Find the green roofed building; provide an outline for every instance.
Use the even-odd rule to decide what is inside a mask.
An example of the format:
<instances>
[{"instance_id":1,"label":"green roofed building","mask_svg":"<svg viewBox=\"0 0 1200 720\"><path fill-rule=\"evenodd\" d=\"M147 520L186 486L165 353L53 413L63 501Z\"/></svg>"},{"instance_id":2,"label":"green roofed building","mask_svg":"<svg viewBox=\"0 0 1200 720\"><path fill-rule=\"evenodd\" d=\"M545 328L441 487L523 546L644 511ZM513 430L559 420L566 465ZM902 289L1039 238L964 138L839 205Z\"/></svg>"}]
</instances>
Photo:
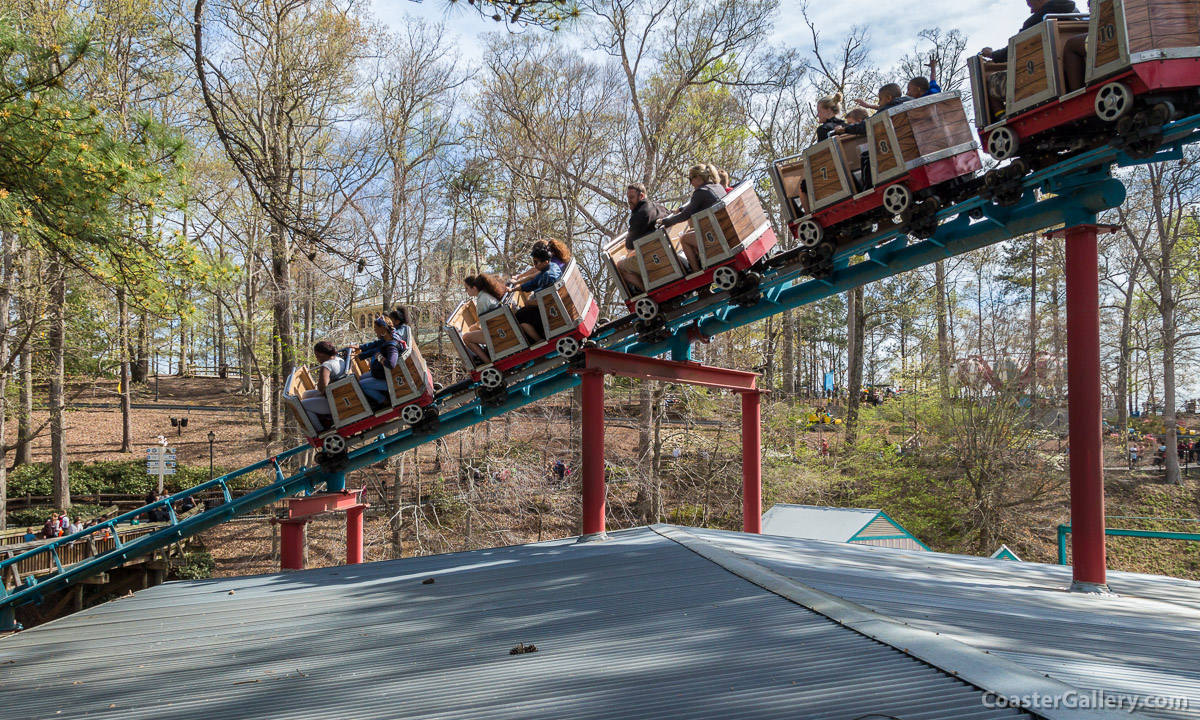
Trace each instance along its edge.
<instances>
[{"instance_id":1,"label":"green roofed building","mask_svg":"<svg viewBox=\"0 0 1200 720\"><path fill-rule=\"evenodd\" d=\"M931 551L927 546L881 510L873 509L842 508L788 504L775 504L764 513L762 530L764 534L803 539L821 540L906 549Z\"/></svg>"}]
</instances>

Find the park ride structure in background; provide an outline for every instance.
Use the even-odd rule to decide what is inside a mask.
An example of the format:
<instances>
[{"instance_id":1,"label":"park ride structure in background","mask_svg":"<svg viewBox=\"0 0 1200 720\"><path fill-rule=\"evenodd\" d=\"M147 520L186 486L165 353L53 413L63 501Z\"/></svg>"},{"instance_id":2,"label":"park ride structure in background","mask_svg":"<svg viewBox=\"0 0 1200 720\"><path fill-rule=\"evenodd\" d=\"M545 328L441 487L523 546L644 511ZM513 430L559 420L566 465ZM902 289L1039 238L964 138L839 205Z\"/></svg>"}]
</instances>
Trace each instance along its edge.
<instances>
[{"instance_id":1,"label":"park ride structure in background","mask_svg":"<svg viewBox=\"0 0 1200 720\"><path fill-rule=\"evenodd\" d=\"M16 628L14 607L41 600L47 594L256 509L296 494L345 493L346 474L579 385L590 346L628 355L631 362L668 353L678 362L689 362L691 344L803 305L1020 235L1061 227L1065 235L1068 335L1068 401L1070 416L1070 475L1074 590L1106 590L1100 398L1097 215L1124 202L1125 186L1112 175L1112 167L1182 159L1184 145L1200 141L1200 115L1165 118L1142 110L1143 125L1123 134L1116 126L1093 147L1070 147L1065 154L1039 155L1040 168L1014 162L983 174L984 190L950 205L939 201L911 242L912 213L872 221L869 234L842 233L831 257L809 247L760 258L728 287L711 267L714 292L702 284L659 302L653 325L636 324L637 315L591 326L587 338L569 357L546 342L502 372L499 390L483 387L482 376L435 393L427 406L438 412L437 425L409 424L372 415L358 433L337 433L345 445L336 454L326 445L314 466L303 466L287 477L280 462L309 450L308 443L69 537L52 540L0 564L0 574L22 560L46 553L59 570L45 577L27 578L15 589L0 588L0 630ZM172 502L211 489L220 489L228 502L184 519L172 514L169 526L67 567L61 563L58 550L160 505L170 508ZM593 497L587 529L603 529L603 502L596 511L595 493L603 488L602 449L585 432L585 486ZM236 500L229 495L229 480L258 470L273 470L275 481ZM1195 109L1195 86L1178 92L1179 108ZM1063 120L1063 132L1078 132L1070 120ZM594 378L588 381L593 398L600 395ZM1196 17L1199 3L1181 5ZM1134 96L1134 106L1158 99ZM760 508L745 507L744 514L758 516ZM866 261L850 264L855 255L866 255Z\"/></svg>"}]
</instances>

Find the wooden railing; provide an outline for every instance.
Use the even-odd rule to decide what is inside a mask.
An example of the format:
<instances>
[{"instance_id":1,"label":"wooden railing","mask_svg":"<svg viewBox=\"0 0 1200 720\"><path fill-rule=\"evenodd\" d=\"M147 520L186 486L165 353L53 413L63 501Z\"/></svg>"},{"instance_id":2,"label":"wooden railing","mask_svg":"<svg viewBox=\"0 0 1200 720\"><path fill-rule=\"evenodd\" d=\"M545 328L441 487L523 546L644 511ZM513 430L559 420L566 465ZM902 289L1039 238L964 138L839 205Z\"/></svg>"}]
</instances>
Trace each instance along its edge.
<instances>
[{"instance_id":1,"label":"wooden railing","mask_svg":"<svg viewBox=\"0 0 1200 720\"><path fill-rule=\"evenodd\" d=\"M83 540L60 546L57 550L58 563L65 568L97 555L113 550L116 546L116 540L110 533L92 535ZM22 586L25 577L33 577L54 572L59 569L54 560L54 555L50 553L39 553L8 567L6 575L3 579L6 587L11 589ZM118 530L120 541L124 544L169 525L169 523L147 523L143 524L122 526ZM34 549L46 540L9 545L0 548L0 559L7 559Z\"/></svg>"}]
</instances>

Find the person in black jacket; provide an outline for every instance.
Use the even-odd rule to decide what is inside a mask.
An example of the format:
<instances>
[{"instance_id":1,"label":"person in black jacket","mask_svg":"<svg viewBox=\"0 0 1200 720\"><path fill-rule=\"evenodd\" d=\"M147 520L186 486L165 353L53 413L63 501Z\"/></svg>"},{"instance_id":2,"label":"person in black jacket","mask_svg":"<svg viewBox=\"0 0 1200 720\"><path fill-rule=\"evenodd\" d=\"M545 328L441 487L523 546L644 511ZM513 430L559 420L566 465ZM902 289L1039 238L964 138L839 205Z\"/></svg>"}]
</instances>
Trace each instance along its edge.
<instances>
[{"instance_id":1,"label":"person in black jacket","mask_svg":"<svg viewBox=\"0 0 1200 720\"><path fill-rule=\"evenodd\" d=\"M904 94L897 83L888 83L880 88L878 95L878 108L876 114L885 112L889 109L910 101L913 99ZM858 190L865 190L873 185L870 168L869 152L861 151L860 173L857 179L859 186ZM834 131L836 135L866 136L866 120L842 126Z\"/></svg>"},{"instance_id":2,"label":"person in black jacket","mask_svg":"<svg viewBox=\"0 0 1200 720\"><path fill-rule=\"evenodd\" d=\"M641 183L633 183L627 186L627 202L631 211L628 231L625 236L624 244L629 253L617 263L618 271L633 296L643 291L639 259L634 252L634 241L653 232L658 221L667 216L670 212L662 205L648 200L645 186Z\"/></svg>"},{"instance_id":3,"label":"person in black jacket","mask_svg":"<svg viewBox=\"0 0 1200 720\"><path fill-rule=\"evenodd\" d=\"M1073 0L1025 0L1032 13L1022 26L1020 31L1026 30L1042 22L1047 14L1065 14L1078 12L1077 6ZM990 47L983 50L979 53L995 62L1006 62L1008 58L1007 46L994 50Z\"/></svg>"},{"instance_id":4,"label":"person in black jacket","mask_svg":"<svg viewBox=\"0 0 1200 720\"><path fill-rule=\"evenodd\" d=\"M688 174L689 181L694 190L689 202L674 213L659 221L663 227L669 227L680 222L686 221L693 215L709 208L718 203L726 194L725 188L719 184L719 178L711 165L698 164L691 167ZM689 274L694 271L702 269L698 253L698 240L694 231L690 229L680 236L681 247L688 266L684 272Z\"/></svg>"},{"instance_id":5,"label":"person in black jacket","mask_svg":"<svg viewBox=\"0 0 1200 720\"><path fill-rule=\"evenodd\" d=\"M837 128L847 124L843 117L843 95L839 92L820 98L816 104L817 119L822 123L816 129L817 142L821 142L828 138Z\"/></svg>"},{"instance_id":6,"label":"person in black jacket","mask_svg":"<svg viewBox=\"0 0 1200 720\"><path fill-rule=\"evenodd\" d=\"M1063 45L1063 69L1066 86L1065 91L1069 92L1083 87L1084 83L1086 60L1086 33L1079 33L1068 38ZM1026 0L1031 12L1019 31L1026 30L1044 21L1047 15L1060 14L1070 14L1079 12L1074 0ZM1003 47L998 49L984 48L979 54L995 62L1008 62L1008 47Z\"/></svg>"}]
</instances>

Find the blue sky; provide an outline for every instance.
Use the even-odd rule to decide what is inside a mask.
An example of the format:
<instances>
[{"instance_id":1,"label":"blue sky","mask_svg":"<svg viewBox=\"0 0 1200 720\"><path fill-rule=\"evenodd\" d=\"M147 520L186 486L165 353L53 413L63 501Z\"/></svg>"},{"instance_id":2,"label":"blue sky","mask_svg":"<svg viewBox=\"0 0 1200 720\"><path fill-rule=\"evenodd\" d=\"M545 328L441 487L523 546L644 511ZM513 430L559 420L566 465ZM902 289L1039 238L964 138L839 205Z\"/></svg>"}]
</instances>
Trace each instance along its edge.
<instances>
[{"instance_id":1,"label":"blue sky","mask_svg":"<svg viewBox=\"0 0 1200 720\"><path fill-rule=\"evenodd\" d=\"M869 0L842 0L838 2L811 2L809 11L825 42L833 43L855 24L867 24L872 40L872 59L878 67L889 68L912 49L917 32L926 28L959 29L969 38L968 48L972 53L986 46L1000 46L1017 31L1029 12L1023 0L989 0L962 4L920 0L894 0L888 3ZM481 18L461 0L461 8L451 6L448 0L428 0L418 3L407 0L372 0L373 13L385 23L399 28L407 14L433 21L446 21L449 31L461 38L463 58L474 60L480 57L480 35L503 28L501 24ZM804 52L811 46L809 32L800 13L798 0L782 0L776 24L775 42L797 46Z\"/></svg>"}]
</instances>

